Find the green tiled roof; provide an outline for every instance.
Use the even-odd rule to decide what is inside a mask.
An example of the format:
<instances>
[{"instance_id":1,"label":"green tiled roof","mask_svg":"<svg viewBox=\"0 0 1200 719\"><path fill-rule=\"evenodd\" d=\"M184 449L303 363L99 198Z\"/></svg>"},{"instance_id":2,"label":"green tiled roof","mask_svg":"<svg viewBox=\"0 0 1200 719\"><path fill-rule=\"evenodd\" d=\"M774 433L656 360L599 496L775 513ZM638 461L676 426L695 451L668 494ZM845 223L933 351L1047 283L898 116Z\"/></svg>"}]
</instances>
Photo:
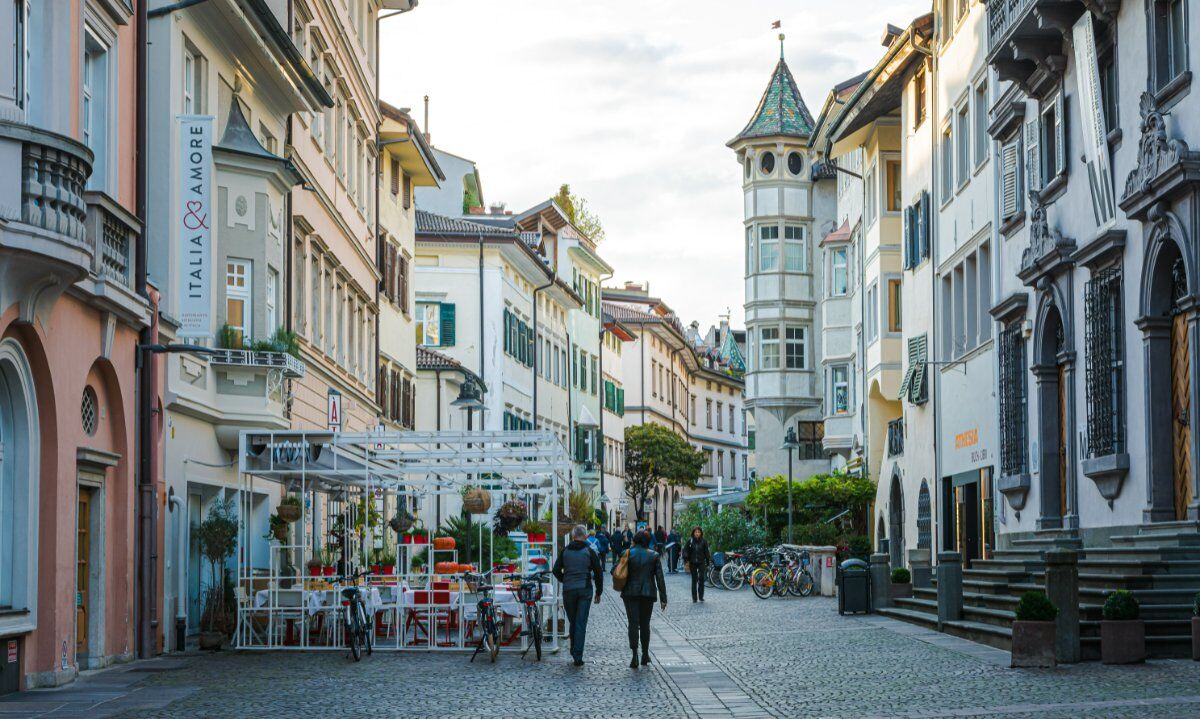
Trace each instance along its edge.
<instances>
[{"instance_id":1,"label":"green tiled roof","mask_svg":"<svg viewBox=\"0 0 1200 719\"><path fill-rule=\"evenodd\" d=\"M785 61L781 58L751 120L732 142L747 138L774 136L788 136L809 137L813 131L814 121L801 96L795 81Z\"/></svg>"}]
</instances>

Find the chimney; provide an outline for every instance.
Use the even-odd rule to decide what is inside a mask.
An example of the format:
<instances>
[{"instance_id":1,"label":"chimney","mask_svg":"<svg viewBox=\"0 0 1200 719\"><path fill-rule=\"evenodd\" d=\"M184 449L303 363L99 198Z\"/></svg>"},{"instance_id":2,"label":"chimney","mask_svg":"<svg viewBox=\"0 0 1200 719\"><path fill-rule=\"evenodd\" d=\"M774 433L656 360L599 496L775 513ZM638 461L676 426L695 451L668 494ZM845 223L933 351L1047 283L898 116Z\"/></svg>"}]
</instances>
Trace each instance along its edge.
<instances>
[{"instance_id":1,"label":"chimney","mask_svg":"<svg viewBox=\"0 0 1200 719\"><path fill-rule=\"evenodd\" d=\"M431 144L429 128L429 95L424 95L424 138L427 143Z\"/></svg>"},{"instance_id":2,"label":"chimney","mask_svg":"<svg viewBox=\"0 0 1200 719\"><path fill-rule=\"evenodd\" d=\"M481 206L473 206L468 209L468 214L473 215L482 215L486 214L485 208Z\"/></svg>"},{"instance_id":3,"label":"chimney","mask_svg":"<svg viewBox=\"0 0 1200 719\"><path fill-rule=\"evenodd\" d=\"M489 205L489 215L502 216L508 214L505 210L506 206L506 203L500 202Z\"/></svg>"}]
</instances>

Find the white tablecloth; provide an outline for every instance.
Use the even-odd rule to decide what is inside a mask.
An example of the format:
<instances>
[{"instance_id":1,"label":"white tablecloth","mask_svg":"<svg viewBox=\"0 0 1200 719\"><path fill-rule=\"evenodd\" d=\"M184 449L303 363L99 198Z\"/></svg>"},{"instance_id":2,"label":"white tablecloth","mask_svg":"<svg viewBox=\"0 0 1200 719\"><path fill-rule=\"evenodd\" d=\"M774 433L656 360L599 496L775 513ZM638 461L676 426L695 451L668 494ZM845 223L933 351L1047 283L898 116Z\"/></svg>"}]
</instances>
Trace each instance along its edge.
<instances>
[{"instance_id":1,"label":"white tablecloth","mask_svg":"<svg viewBox=\"0 0 1200 719\"><path fill-rule=\"evenodd\" d=\"M299 609L303 607L311 617L323 610L338 605L341 587L330 590L304 590L296 589L274 590L260 590L256 592L254 604L256 608L266 607L272 605L271 592L277 593L274 602L275 608L290 609ZM364 595L364 601L368 614L372 614L384 604L379 587L371 586L363 589L367 590ZM290 605L285 605L280 601L279 594L303 592L303 597L300 606Z\"/></svg>"}]
</instances>

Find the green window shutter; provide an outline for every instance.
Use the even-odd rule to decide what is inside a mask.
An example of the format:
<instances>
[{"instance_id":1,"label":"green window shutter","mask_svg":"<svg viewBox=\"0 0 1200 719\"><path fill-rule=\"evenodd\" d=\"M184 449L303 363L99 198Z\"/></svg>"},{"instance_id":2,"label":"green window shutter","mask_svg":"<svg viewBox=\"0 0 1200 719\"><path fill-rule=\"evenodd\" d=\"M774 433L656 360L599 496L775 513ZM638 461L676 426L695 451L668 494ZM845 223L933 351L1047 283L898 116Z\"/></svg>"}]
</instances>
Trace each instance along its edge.
<instances>
[{"instance_id":1,"label":"green window shutter","mask_svg":"<svg viewBox=\"0 0 1200 719\"><path fill-rule=\"evenodd\" d=\"M533 367L535 363L536 347L536 335L533 328L529 327L527 331L526 366Z\"/></svg>"},{"instance_id":2,"label":"green window shutter","mask_svg":"<svg viewBox=\"0 0 1200 719\"><path fill-rule=\"evenodd\" d=\"M619 416L623 416L625 412L624 389L622 388L616 388L616 396L617 412Z\"/></svg>"},{"instance_id":3,"label":"green window shutter","mask_svg":"<svg viewBox=\"0 0 1200 719\"><path fill-rule=\"evenodd\" d=\"M914 368L912 394L912 401L916 404L921 404L927 401L928 397L926 380L927 368L927 335L922 335L909 341L916 346L916 358L913 366Z\"/></svg>"},{"instance_id":4,"label":"green window shutter","mask_svg":"<svg viewBox=\"0 0 1200 719\"><path fill-rule=\"evenodd\" d=\"M509 335L511 320L511 314L506 307L503 313L504 336L503 345L505 354L511 353L511 343Z\"/></svg>"},{"instance_id":5,"label":"green window shutter","mask_svg":"<svg viewBox=\"0 0 1200 719\"><path fill-rule=\"evenodd\" d=\"M456 308L454 304L449 304L443 303L439 305L440 315L440 346L453 346L456 342L455 322Z\"/></svg>"},{"instance_id":6,"label":"green window shutter","mask_svg":"<svg viewBox=\"0 0 1200 719\"><path fill-rule=\"evenodd\" d=\"M585 461L585 431L583 428L576 426L575 431L575 457L576 461L581 462Z\"/></svg>"},{"instance_id":7,"label":"green window shutter","mask_svg":"<svg viewBox=\"0 0 1200 719\"><path fill-rule=\"evenodd\" d=\"M750 450L754 450L756 447L756 438L755 440L756 430L748 430L747 435L747 448Z\"/></svg>"},{"instance_id":8,"label":"green window shutter","mask_svg":"<svg viewBox=\"0 0 1200 719\"><path fill-rule=\"evenodd\" d=\"M908 339L908 349L907 366L900 390L898 399L913 401L915 384L914 380L916 373L918 362L918 337L912 337Z\"/></svg>"}]
</instances>

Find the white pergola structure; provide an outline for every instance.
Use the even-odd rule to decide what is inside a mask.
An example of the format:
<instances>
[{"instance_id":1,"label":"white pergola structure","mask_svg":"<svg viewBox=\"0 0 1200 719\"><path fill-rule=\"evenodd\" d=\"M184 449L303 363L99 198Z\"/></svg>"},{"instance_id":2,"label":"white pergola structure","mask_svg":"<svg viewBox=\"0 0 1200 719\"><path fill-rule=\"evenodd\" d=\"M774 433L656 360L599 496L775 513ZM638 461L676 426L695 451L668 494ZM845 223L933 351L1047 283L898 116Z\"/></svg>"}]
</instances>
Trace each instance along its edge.
<instances>
[{"instance_id":1,"label":"white pergola structure","mask_svg":"<svg viewBox=\"0 0 1200 719\"><path fill-rule=\"evenodd\" d=\"M511 499L543 498L551 517L551 540L558 536L559 491L569 490L570 455L551 431L338 432L313 430L243 431L238 444L242 505L239 509L240 533L236 583L238 598L236 644L244 649L342 649L339 578L368 567L371 552L390 531L402 560L391 575L371 578L365 592L369 606L387 631L374 648L398 650L471 650L476 644L471 632L475 603L461 574L439 576L457 586L445 592L435 590L435 558L440 551L429 545L401 545L388 524L388 514L407 506L409 498L460 494L465 488L480 487L490 490L495 505ZM249 506L270 484L278 485L279 494L300 497L301 518L287 529L287 539L271 539L268 566L262 566L262 552L251 551L254 542L270 536L270 523L261 507ZM309 577L303 566L336 535L336 577ZM546 594L544 613L557 628L559 595L552 583ZM410 565L411 553L428 552L427 571L417 571ZM413 618L425 628L424 639L416 643L406 636ZM489 571L497 557L473 554L479 572ZM558 650L557 632L547 632L547 650ZM553 540L545 545L551 566L558 553ZM446 626L444 636L433 636L441 623ZM518 649L524 650L526 638L521 636Z\"/></svg>"}]
</instances>

